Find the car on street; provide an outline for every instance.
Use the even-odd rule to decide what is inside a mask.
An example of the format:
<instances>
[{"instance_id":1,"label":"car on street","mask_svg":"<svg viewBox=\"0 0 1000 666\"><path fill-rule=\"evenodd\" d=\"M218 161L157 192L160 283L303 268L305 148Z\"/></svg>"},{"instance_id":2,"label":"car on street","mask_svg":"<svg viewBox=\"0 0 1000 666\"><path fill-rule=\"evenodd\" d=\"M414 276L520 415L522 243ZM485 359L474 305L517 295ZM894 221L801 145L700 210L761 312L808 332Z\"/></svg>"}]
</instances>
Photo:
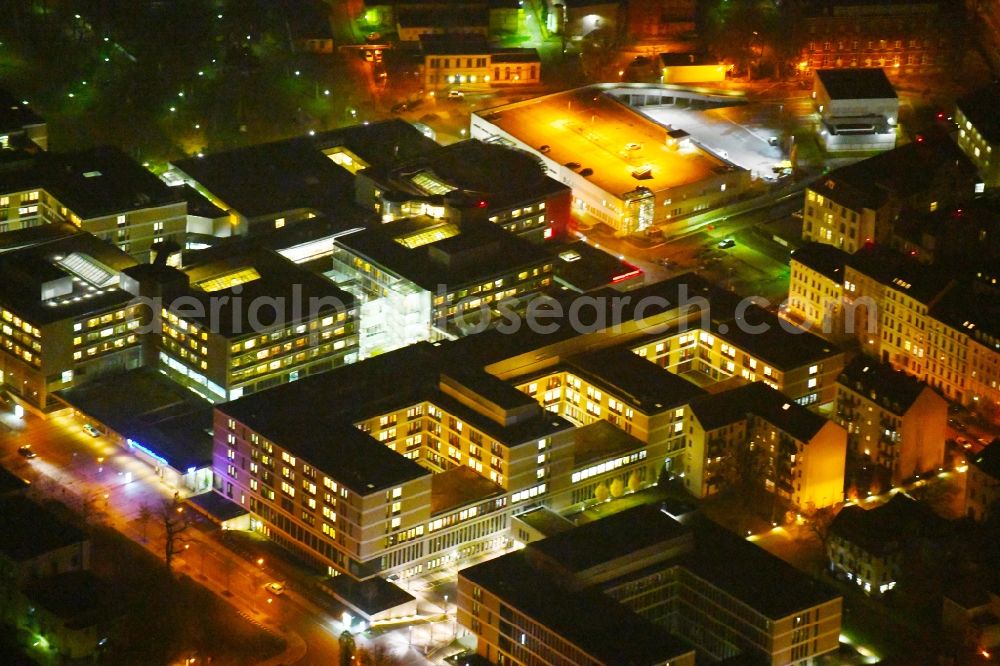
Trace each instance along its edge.
<instances>
[{"instance_id":1,"label":"car on street","mask_svg":"<svg viewBox=\"0 0 1000 666\"><path fill-rule=\"evenodd\" d=\"M954 441L961 446L966 449L971 448L971 442L967 438L963 437L957 437Z\"/></svg>"},{"instance_id":2,"label":"car on street","mask_svg":"<svg viewBox=\"0 0 1000 666\"><path fill-rule=\"evenodd\" d=\"M265 589L276 596L284 595L285 589L285 583L281 582L273 581L275 582L270 582L265 585Z\"/></svg>"},{"instance_id":3,"label":"car on street","mask_svg":"<svg viewBox=\"0 0 1000 666\"><path fill-rule=\"evenodd\" d=\"M625 147L626 151L635 151L640 149L641 148L641 144L632 142L634 143L627 143Z\"/></svg>"},{"instance_id":4,"label":"car on street","mask_svg":"<svg viewBox=\"0 0 1000 666\"><path fill-rule=\"evenodd\" d=\"M718 249L726 249L731 248L735 246L735 240L731 238L728 238L723 240L718 243Z\"/></svg>"},{"instance_id":5,"label":"car on street","mask_svg":"<svg viewBox=\"0 0 1000 666\"><path fill-rule=\"evenodd\" d=\"M464 92L457 90L449 90L447 97L450 99L460 99L464 97Z\"/></svg>"},{"instance_id":6,"label":"car on street","mask_svg":"<svg viewBox=\"0 0 1000 666\"><path fill-rule=\"evenodd\" d=\"M389 110L393 113L400 113L407 110L409 107L406 102L400 102L393 105Z\"/></svg>"},{"instance_id":7,"label":"car on street","mask_svg":"<svg viewBox=\"0 0 1000 666\"><path fill-rule=\"evenodd\" d=\"M17 450L19 455L25 458L29 459L37 457L37 454L33 450L30 444L20 446Z\"/></svg>"},{"instance_id":8,"label":"car on street","mask_svg":"<svg viewBox=\"0 0 1000 666\"><path fill-rule=\"evenodd\" d=\"M91 424L88 423L83 425L83 430L93 437L99 437L101 433L98 429Z\"/></svg>"}]
</instances>

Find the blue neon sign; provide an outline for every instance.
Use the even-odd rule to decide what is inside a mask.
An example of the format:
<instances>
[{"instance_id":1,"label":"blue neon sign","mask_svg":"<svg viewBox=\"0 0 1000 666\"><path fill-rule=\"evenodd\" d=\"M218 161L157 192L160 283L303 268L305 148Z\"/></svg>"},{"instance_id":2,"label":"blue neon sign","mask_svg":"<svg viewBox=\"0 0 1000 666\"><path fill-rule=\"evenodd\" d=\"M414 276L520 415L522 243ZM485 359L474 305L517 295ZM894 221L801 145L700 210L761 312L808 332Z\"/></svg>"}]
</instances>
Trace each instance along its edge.
<instances>
[{"instance_id":1,"label":"blue neon sign","mask_svg":"<svg viewBox=\"0 0 1000 666\"><path fill-rule=\"evenodd\" d=\"M166 466L170 466L167 460L161 456L155 453L148 448L128 437L126 441L129 448L137 450L152 458L161 464Z\"/></svg>"}]
</instances>

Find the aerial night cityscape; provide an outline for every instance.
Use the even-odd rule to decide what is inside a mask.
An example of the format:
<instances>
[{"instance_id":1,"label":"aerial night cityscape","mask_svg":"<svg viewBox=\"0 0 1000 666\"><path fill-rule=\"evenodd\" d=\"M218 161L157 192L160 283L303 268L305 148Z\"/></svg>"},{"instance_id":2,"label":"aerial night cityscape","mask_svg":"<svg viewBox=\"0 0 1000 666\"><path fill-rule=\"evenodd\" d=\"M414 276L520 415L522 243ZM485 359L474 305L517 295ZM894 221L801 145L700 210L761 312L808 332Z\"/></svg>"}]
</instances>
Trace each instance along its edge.
<instances>
[{"instance_id":1,"label":"aerial night cityscape","mask_svg":"<svg viewBox=\"0 0 1000 666\"><path fill-rule=\"evenodd\" d=\"M694 666L982 665L1000 661L1000 0L8 0L0 21L0 666Z\"/></svg>"}]
</instances>

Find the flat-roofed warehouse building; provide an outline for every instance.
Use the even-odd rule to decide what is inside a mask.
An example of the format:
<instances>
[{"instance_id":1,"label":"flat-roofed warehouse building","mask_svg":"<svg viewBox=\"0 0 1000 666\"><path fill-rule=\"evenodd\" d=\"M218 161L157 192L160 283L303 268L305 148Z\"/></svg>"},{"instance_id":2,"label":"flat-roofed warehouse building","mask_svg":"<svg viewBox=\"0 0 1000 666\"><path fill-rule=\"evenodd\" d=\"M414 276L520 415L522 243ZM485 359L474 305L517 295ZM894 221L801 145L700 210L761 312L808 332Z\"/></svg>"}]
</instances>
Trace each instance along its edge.
<instances>
[{"instance_id":1,"label":"flat-roofed warehouse building","mask_svg":"<svg viewBox=\"0 0 1000 666\"><path fill-rule=\"evenodd\" d=\"M572 187L574 210L611 226L618 234L627 235L735 200L750 186L750 172L701 147L682 130L667 128L636 112L595 85L539 97L471 114L471 136L480 140L504 142L537 155L552 177Z\"/></svg>"}]
</instances>

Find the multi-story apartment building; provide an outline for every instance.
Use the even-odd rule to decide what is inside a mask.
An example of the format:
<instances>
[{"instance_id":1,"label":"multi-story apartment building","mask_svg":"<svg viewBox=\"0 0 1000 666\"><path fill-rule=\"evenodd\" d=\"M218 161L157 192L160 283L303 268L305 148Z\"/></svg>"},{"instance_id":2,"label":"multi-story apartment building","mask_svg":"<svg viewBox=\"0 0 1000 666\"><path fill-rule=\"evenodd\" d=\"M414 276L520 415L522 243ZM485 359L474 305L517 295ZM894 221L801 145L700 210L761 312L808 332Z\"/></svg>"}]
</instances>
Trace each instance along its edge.
<instances>
[{"instance_id":1,"label":"multi-story apartment building","mask_svg":"<svg viewBox=\"0 0 1000 666\"><path fill-rule=\"evenodd\" d=\"M957 100L954 119L958 127L958 145L977 168L981 177L985 188L1000 188L1000 123L997 119L997 111L1000 104L1000 83L993 83Z\"/></svg>"},{"instance_id":2,"label":"multi-story apartment building","mask_svg":"<svg viewBox=\"0 0 1000 666\"><path fill-rule=\"evenodd\" d=\"M997 309L992 278L957 281L947 268L936 270L879 248L872 248L853 255L845 269L845 308L854 310L857 323L856 335L865 352L928 383L950 400L971 405L981 402L995 404L1000 403L1000 337L996 331Z\"/></svg>"},{"instance_id":3,"label":"multi-story apartment building","mask_svg":"<svg viewBox=\"0 0 1000 666\"><path fill-rule=\"evenodd\" d=\"M696 514L672 518L670 507L645 504L532 543L524 549L458 572L458 621L477 636L477 654L489 662L521 665L560 663L587 664L682 664L739 658L762 664L814 664L819 656L838 649L842 598L763 550Z\"/></svg>"},{"instance_id":4,"label":"multi-story apartment building","mask_svg":"<svg viewBox=\"0 0 1000 666\"><path fill-rule=\"evenodd\" d=\"M882 67L892 76L905 75L921 75L949 70L958 64L961 42L957 29L963 13L961 3L933 0L903 0L891 2L880 0L797 0L793 3L797 14L796 29L801 47L799 69Z\"/></svg>"},{"instance_id":5,"label":"multi-story apartment building","mask_svg":"<svg viewBox=\"0 0 1000 666\"><path fill-rule=\"evenodd\" d=\"M973 165L946 135L936 132L919 136L916 141L862 161L834 170L806 189L803 217L802 239L826 243L852 253L871 243L884 243L889 240L894 223L902 212L933 212L941 208L958 206L974 197L978 178Z\"/></svg>"},{"instance_id":6,"label":"multi-story apartment building","mask_svg":"<svg viewBox=\"0 0 1000 666\"><path fill-rule=\"evenodd\" d=\"M998 507L997 503L1000 499L1000 440L994 440L977 455L970 457L966 480L966 490L965 499L966 515L974 521L984 521L994 516Z\"/></svg>"},{"instance_id":7,"label":"multi-story apartment building","mask_svg":"<svg viewBox=\"0 0 1000 666\"><path fill-rule=\"evenodd\" d=\"M800 508L829 506L843 501L844 471L847 437L843 428L795 403L761 381L693 400L690 404L684 429L686 436L684 485L696 498L716 493L727 481L726 467L741 459L738 449L761 447L766 458L766 467L760 480L767 490L794 506Z\"/></svg>"},{"instance_id":8,"label":"multi-story apartment building","mask_svg":"<svg viewBox=\"0 0 1000 666\"><path fill-rule=\"evenodd\" d=\"M844 318L843 299L844 268L849 255L836 247L818 242L810 242L792 252L790 263L790 275L789 294L783 316L817 334L832 340L853 337L854 325L848 326Z\"/></svg>"},{"instance_id":9,"label":"multi-story apartment building","mask_svg":"<svg viewBox=\"0 0 1000 666\"><path fill-rule=\"evenodd\" d=\"M842 509L830 524L826 552L831 572L863 589L865 593L878 596L897 587L907 555L941 537L948 530L947 521L936 514L926 505L899 491L889 501L874 508L866 509L855 503Z\"/></svg>"},{"instance_id":10,"label":"multi-story apartment building","mask_svg":"<svg viewBox=\"0 0 1000 666\"><path fill-rule=\"evenodd\" d=\"M33 144L37 149L48 150L47 124L44 119L32 110L29 104L24 100L15 99L8 91L0 89L0 149L31 149Z\"/></svg>"},{"instance_id":11,"label":"multi-story apartment building","mask_svg":"<svg viewBox=\"0 0 1000 666\"><path fill-rule=\"evenodd\" d=\"M426 90L465 89L485 89L516 86L538 86L541 81L541 60L535 48L503 48L491 47L485 37L474 35L444 35L426 34L420 36L420 46L423 58L423 76L424 86Z\"/></svg>"},{"instance_id":12,"label":"multi-story apartment building","mask_svg":"<svg viewBox=\"0 0 1000 666\"><path fill-rule=\"evenodd\" d=\"M535 242L563 236L570 221L571 193L569 187L546 175L544 168L528 154L499 145L470 140L429 151L415 159L402 161L387 168L372 166L358 173L356 181L356 202L376 212L384 223L417 214L453 222L468 220L487 220L514 234ZM504 174L503 180L496 177L498 173Z\"/></svg>"},{"instance_id":13,"label":"multi-story apartment building","mask_svg":"<svg viewBox=\"0 0 1000 666\"><path fill-rule=\"evenodd\" d=\"M163 266L141 265L127 271L127 288L137 296L144 297L143 305L154 309L151 328L161 367L171 378L195 390L212 402L221 402L353 362L357 356L357 308L353 297L325 278L301 268L276 253L261 249L240 251L228 246L224 251L206 251L203 260L191 263L182 270Z\"/></svg>"},{"instance_id":14,"label":"multi-story apartment building","mask_svg":"<svg viewBox=\"0 0 1000 666\"><path fill-rule=\"evenodd\" d=\"M69 153L20 153L20 159L11 161L0 176L0 232L57 222L69 222L130 254L140 261L148 260L156 245L165 239L182 240L186 231L187 218L186 203L180 194L167 186L157 177L116 148L103 147Z\"/></svg>"},{"instance_id":15,"label":"multi-story apartment building","mask_svg":"<svg viewBox=\"0 0 1000 666\"><path fill-rule=\"evenodd\" d=\"M947 399L972 406L1000 404L1000 334L996 327L998 316L996 276L986 270L974 268L989 264L973 260L985 254L971 251L973 274L954 271L952 264L927 266L917 260L920 253L914 248L905 256L880 246L866 248L851 255L826 252L821 260L812 257L817 251L813 245L806 245L798 262L793 254L790 293L789 316L812 329L825 325L826 313L842 309L843 330L857 339L866 354L917 377L942 393ZM842 272L842 307L836 301L837 286L833 280L820 280L805 264L823 268L830 277Z\"/></svg>"},{"instance_id":16,"label":"multi-story apartment building","mask_svg":"<svg viewBox=\"0 0 1000 666\"><path fill-rule=\"evenodd\" d=\"M105 373L138 367L142 360L137 329L140 323L139 308L132 303L132 296L120 287L121 271L135 265L134 260L116 247L67 225L52 224L41 228L10 232L5 236L16 248L0 254L0 366L3 383L15 399L32 408L47 411L57 406L50 393Z\"/></svg>"},{"instance_id":17,"label":"multi-story apartment building","mask_svg":"<svg viewBox=\"0 0 1000 666\"><path fill-rule=\"evenodd\" d=\"M189 184L229 216L228 229L218 231L215 235L257 235L321 215L337 221L344 230L364 223L370 215L350 205L354 198L354 174L370 166L391 164L395 161L413 158L437 147L436 143L422 134L416 127L401 120L391 120L321 132L311 132L304 136L181 160L174 163L163 178L170 185Z\"/></svg>"},{"instance_id":18,"label":"multi-story apartment building","mask_svg":"<svg viewBox=\"0 0 1000 666\"><path fill-rule=\"evenodd\" d=\"M848 430L848 448L864 463L872 463L882 470L888 482L895 487L920 474L936 470L943 464L947 418L947 401L925 383L866 356L859 356L846 366L838 381L834 419Z\"/></svg>"},{"instance_id":19,"label":"multi-story apartment building","mask_svg":"<svg viewBox=\"0 0 1000 666\"><path fill-rule=\"evenodd\" d=\"M815 71L813 98L815 107L820 116L819 141L829 152L862 152L891 149L895 147L899 105L898 97L882 68L862 68L849 70L821 69Z\"/></svg>"},{"instance_id":20,"label":"multi-story apartment building","mask_svg":"<svg viewBox=\"0 0 1000 666\"><path fill-rule=\"evenodd\" d=\"M955 208L940 208L932 213L902 215L894 225L891 245L903 253L911 256L923 263L962 266L973 272L977 269L1000 265L1000 198L990 195L978 197Z\"/></svg>"}]
</instances>

